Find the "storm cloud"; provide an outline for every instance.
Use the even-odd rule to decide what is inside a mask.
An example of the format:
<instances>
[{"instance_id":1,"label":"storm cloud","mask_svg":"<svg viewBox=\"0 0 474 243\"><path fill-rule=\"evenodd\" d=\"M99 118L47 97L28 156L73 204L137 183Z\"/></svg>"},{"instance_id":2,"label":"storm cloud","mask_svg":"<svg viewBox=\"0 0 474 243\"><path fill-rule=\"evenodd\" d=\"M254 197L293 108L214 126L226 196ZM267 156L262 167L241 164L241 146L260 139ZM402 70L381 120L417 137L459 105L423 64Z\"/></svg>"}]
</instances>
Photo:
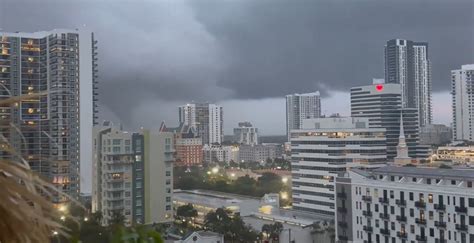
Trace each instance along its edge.
<instances>
[{"instance_id":1,"label":"storm cloud","mask_svg":"<svg viewBox=\"0 0 474 243\"><path fill-rule=\"evenodd\" d=\"M319 90L327 97L334 93L347 92L350 86L368 84L373 77L383 77L383 48L386 41L393 38L402 38L429 42L433 70L434 92L445 92L449 90L450 70L474 61L474 2L470 0L393 0L389 1L371 0L356 1L342 0L321 1L313 0L270 0L118 1L48 1L0 0L0 27L5 31L33 31L60 28L85 28L94 31L99 41L100 87L100 100L105 116L114 116L130 127L155 124L161 120L176 121L176 105L190 101L233 102L232 109L224 112L238 112L239 101L248 103L277 98L290 93ZM323 104L323 109L332 111L331 104Z\"/></svg>"}]
</instances>

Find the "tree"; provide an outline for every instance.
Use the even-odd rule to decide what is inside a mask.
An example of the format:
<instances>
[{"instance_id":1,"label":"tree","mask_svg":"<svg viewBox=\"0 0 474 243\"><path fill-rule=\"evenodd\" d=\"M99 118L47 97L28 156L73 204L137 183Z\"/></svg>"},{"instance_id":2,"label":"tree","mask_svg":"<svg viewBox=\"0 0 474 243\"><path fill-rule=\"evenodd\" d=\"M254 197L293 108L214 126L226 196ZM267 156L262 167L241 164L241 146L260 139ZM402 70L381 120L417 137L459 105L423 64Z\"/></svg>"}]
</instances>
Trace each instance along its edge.
<instances>
[{"instance_id":1,"label":"tree","mask_svg":"<svg viewBox=\"0 0 474 243\"><path fill-rule=\"evenodd\" d=\"M272 239L279 239L280 234L283 230L283 224L279 222L275 222L274 224L266 224L262 226L262 232L265 232L271 240Z\"/></svg>"},{"instance_id":2,"label":"tree","mask_svg":"<svg viewBox=\"0 0 474 243\"><path fill-rule=\"evenodd\" d=\"M197 217L198 213L196 209L195 210L192 204L187 204L178 207L177 210L176 214L178 218L183 220L183 225L186 226L187 226L187 224L192 218L194 222L194 218Z\"/></svg>"},{"instance_id":3,"label":"tree","mask_svg":"<svg viewBox=\"0 0 474 243\"><path fill-rule=\"evenodd\" d=\"M245 224L242 219L238 215L234 215L230 217L231 212L223 208L220 208L215 211L207 214L205 220L205 228L210 230L224 235L226 241L253 242L258 238L258 234Z\"/></svg>"}]
</instances>

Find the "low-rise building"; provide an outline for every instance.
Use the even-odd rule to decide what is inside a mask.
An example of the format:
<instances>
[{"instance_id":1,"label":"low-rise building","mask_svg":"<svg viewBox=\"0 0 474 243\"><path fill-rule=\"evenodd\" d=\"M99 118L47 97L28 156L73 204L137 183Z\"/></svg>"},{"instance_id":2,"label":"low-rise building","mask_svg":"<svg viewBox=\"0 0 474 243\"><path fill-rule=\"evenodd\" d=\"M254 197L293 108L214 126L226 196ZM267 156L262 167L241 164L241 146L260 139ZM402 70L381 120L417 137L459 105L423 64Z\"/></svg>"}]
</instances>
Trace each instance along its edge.
<instances>
[{"instance_id":1,"label":"low-rise building","mask_svg":"<svg viewBox=\"0 0 474 243\"><path fill-rule=\"evenodd\" d=\"M445 169L419 168L410 166L400 167L386 166L369 172L355 169L340 174L336 179L336 237L337 242L460 242L474 242L474 169Z\"/></svg>"},{"instance_id":2,"label":"low-rise building","mask_svg":"<svg viewBox=\"0 0 474 243\"><path fill-rule=\"evenodd\" d=\"M468 146L458 147L452 146L454 147L440 147L438 148L436 154L432 157L434 157L434 160L441 161L450 161L455 164L461 164L474 165L474 146Z\"/></svg>"},{"instance_id":3,"label":"low-rise building","mask_svg":"<svg viewBox=\"0 0 474 243\"><path fill-rule=\"evenodd\" d=\"M452 138L452 132L451 128L445 125L441 124L428 124L425 126L421 127L420 132L420 144L429 145L436 145L438 146L448 144L451 142Z\"/></svg>"},{"instance_id":4,"label":"low-rise building","mask_svg":"<svg viewBox=\"0 0 474 243\"><path fill-rule=\"evenodd\" d=\"M212 145L207 145L207 144L203 146L203 161L207 163L224 163L228 164L232 161L236 162L238 161L239 147L235 146Z\"/></svg>"},{"instance_id":5,"label":"low-rise building","mask_svg":"<svg viewBox=\"0 0 474 243\"><path fill-rule=\"evenodd\" d=\"M203 151L202 138L198 136L198 134L194 127L181 123L178 127L172 128L167 128L164 122L160 126L160 131L170 132L174 134L174 148L176 152L176 157L175 166L198 166L202 165L203 157Z\"/></svg>"},{"instance_id":6,"label":"low-rise building","mask_svg":"<svg viewBox=\"0 0 474 243\"><path fill-rule=\"evenodd\" d=\"M264 162L268 159L282 158L283 149L281 144L271 143L262 143L264 144L252 145L241 145L239 149L239 162Z\"/></svg>"},{"instance_id":7,"label":"low-rise building","mask_svg":"<svg viewBox=\"0 0 474 243\"><path fill-rule=\"evenodd\" d=\"M181 240L175 241L173 242L176 243L224 243L224 235L209 231L194 231L196 232L191 232L183 237Z\"/></svg>"}]
</instances>

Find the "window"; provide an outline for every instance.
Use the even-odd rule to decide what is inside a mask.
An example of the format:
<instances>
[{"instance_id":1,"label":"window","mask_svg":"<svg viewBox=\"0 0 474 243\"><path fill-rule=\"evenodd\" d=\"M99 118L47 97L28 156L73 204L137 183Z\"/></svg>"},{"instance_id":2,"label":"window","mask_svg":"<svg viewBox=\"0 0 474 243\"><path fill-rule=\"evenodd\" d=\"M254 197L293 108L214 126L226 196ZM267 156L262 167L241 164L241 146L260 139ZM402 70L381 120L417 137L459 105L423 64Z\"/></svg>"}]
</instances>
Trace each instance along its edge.
<instances>
[{"instance_id":1,"label":"window","mask_svg":"<svg viewBox=\"0 0 474 243\"><path fill-rule=\"evenodd\" d=\"M125 197L130 197L131 193L128 191L125 192Z\"/></svg>"},{"instance_id":2,"label":"window","mask_svg":"<svg viewBox=\"0 0 474 243\"><path fill-rule=\"evenodd\" d=\"M414 209L412 208L410 208L410 217L414 217Z\"/></svg>"},{"instance_id":3,"label":"window","mask_svg":"<svg viewBox=\"0 0 474 243\"><path fill-rule=\"evenodd\" d=\"M409 200L411 201L415 200L414 199L413 200L414 196L413 192L410 192L409 195Z\"/></svg>"},{"instance_id":4,"label":"window","mask_svg":"<svg viewBox=\"0 0 474 243\"><path fill-rule=\"evenodd\" d=\"M432 194L428 194L428 201L429 203L433 203L433 195Z\"/></svg>"},{"instance_id":5,"label":"window","mask_svg":"<svg viewBox=\"0 0 474 243\"><path fill-rule=\"evenodd\" d=\"M456 185L456 180L451 180L451 185Z\"/></svg>"},{"instance_id":6,"label":"window","mask_svg":"<svg viewBox=\"0 0 474 243\"><path fill-rule=\"evenodd\" d=\"M434 237L434 229L432 228L430 228L430 236L433 237Z\"/></svg>"},{"instance_id":7,"label":"window","mask_svg":"<svg viewBox=\"0 0 474 243\"><path fill-rule=\"evenodd\" d=\"M166 197L166 202L171 202L171 197Z\"/></svg>"},{"instance_id":8,"label":"window","mask_svg":"<svg viewBox=\"0 0 474 243\"><path fill-rule=\"evenodd\" d=\"M170 205L166 205L166 209L167 211L171 210L171 206Z\"/></svg>"},{"instance_id":9,"label":"window","mask_svg":"<svg viewBox=\"0 0 474 243\"><path fill-rule=\"evenodd\" d=\"M468 202L469 207L474 207L474 198L470 198L469 197Z\"/></svg>"},{"instance_id":10,"label":"window","mask_svg":"<svg viewBox=\"0 0 474 243\"><path fill-rule=\"evenodd\" d=\"M121 148L119 147L113 147L113 152L116 153L120 153L121 152Z\"/></svg>"},{"instance_id":11,"label":"window","mask_svg":"<svg viewBox=\"0 0 474 243\"><path fill-rule=\"evenodd\" d=\"M128 140L125 140L125 145L130 145L130 140L126 139Z\"/></svg>"},{"instance_id":12,"label":"window","mask_svg":"<svg viewBox=\"0 0 474 243\"><path fill-rule=\"evenodd\" d=\"M121 139L113 139L112 144L115 145L121 145Z\"/></svg>"},{"instance_id":13,"label":"window","mask_svg":"<svg viewBox=\"0 0 474 243\"><path fill-rule=\"evenodd\" d=\"M414 234L415 232L415 226L414 225L410 225L410 233Z\"/></svg>"},{"instance_id":14,"label":"window","mask_svg":"<svg viewBox=\"0 0 474 243\"><path fill-rule=\"evenodd\" d=\"M394 191L392 190L390 190L390 198L393 199L394 197Z\"/></svg>"}]
</instances>

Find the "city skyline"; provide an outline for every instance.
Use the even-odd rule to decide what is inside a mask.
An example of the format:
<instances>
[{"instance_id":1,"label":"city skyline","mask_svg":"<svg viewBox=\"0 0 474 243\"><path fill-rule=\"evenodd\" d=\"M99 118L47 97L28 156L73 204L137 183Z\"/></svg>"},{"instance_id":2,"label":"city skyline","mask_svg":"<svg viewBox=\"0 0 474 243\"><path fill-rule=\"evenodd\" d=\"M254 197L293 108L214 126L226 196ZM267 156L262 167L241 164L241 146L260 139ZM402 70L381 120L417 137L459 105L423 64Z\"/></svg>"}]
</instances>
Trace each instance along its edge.
<instances>
[{"instance_id":1,"label":"city skyline","mask_svg":"<svg viewBox=\"0 0 474 243\"><path fill-rule=\"evenodd\" d=\"M66 3L51 1L41 3L42 11L31 11L37 3L29 3L33 7L26 9L21 7L21 1L0 3L0 8L10 10L0 16L2 31L28 31L85 27L95 32L100 42L101 88L107 91L101 94L101 120L121 121L128 129L136 129L141 126L154 128L164 120L171 125L177 120L175 109L179 104L194 101L211 102L223 105L225 110L229 107L237 107L246 117L233 118L226 113L225 134L231 134L232 128L242 119L249 120L262 129L261 134L285 134L284 109L267 111L261 103L274 107L284 107L284 95L294 93L303 93L318 90L322 93L322 112L327 114L338 113L349 115L348 110L328 101L345 99L349 92L347 86L366 85L373 77L380 78L384 76L384 46L387 40L399 38L428 42L433 70L433 103L434 123L449 124L451 119L449 103L450 71L464 64L472 63L473 36L464 32L473 29L472 15L469 11L472 7L472 1L430 1L430 5L421 0L409 5L399 1L377 3L370 1L358 4L338 2L330 3L323 1L289 5L284 2L272 2L272 10L267 9L269 2L243 2L209 4L186 1L165 1L134 6L126 3L112 6L102 3ZM38 21L32 22L14 16L27 15ZM130 99L118 95L122 90L128 90ZM152 54L148 63L141 61L141 56ZM210 10L217 12L216 18L223 18L219 21L208 14ZM72 12L63 10L73 8L83 10ZM246 115L248 108L253 109L253 114ZM130 63L126 61L131 58L139 61ZM268 36L272 37L273 43L268 43ZM124 34L135 38L123 38ZM351 12L348 16L339 13ZM449 18L455 13L458 18ZM293 16L290 22L287 16ZM350 18L351 25L346 25Z\"/></svg>"}]
</instances>

